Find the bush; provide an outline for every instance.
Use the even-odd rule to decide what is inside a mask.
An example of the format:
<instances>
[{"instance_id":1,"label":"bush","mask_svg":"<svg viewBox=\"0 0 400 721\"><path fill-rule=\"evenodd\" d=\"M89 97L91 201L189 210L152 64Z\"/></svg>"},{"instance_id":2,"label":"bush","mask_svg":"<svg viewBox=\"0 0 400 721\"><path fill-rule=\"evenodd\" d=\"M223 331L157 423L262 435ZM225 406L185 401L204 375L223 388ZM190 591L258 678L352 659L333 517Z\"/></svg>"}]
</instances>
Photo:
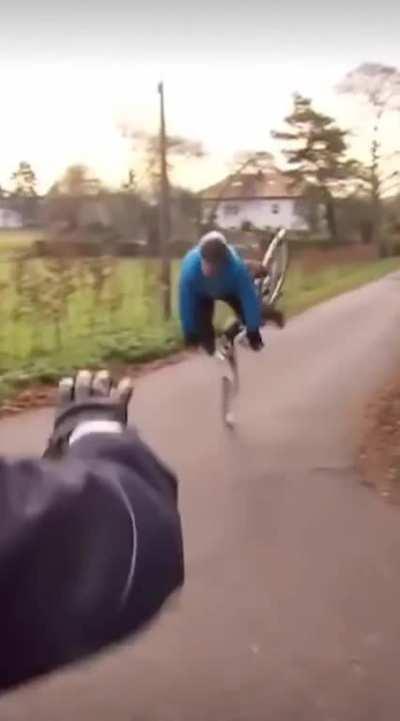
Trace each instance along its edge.
<instances>
[{"instance_id":1,"label":"bush","mask_svg":"<svg viewBox=\"0 0 400 721\"><path fill-rule=\"evenodd\" d=\"M254 226L253 225L250 221L246 220L244 220L241 225L241 231L246 232L251 232L254 230Z\"/></svg>"},{"instance_id":2,"label":"bush","mask_svg":"<svg viewBox=\"0 0 400 721\"><path fill-rule=\"evenodd\" d=\"M391 254L394 256L400 256L400 240L396 240L393 244L392 242L391 250Z\"/></svg>"}]
</instances>

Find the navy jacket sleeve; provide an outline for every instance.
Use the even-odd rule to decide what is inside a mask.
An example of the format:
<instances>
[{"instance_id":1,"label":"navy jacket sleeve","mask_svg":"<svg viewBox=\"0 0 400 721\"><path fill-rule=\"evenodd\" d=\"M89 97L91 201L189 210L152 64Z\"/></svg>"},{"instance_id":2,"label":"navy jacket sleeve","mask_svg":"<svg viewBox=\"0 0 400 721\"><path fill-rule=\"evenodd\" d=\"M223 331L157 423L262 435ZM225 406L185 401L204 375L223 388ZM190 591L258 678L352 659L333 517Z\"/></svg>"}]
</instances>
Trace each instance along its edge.
<instances>
[{"instance_id":1,"label":"navy jacket sleeve","mask_svg":"<svg viewBox=\"0 0 400 721\"><path fill-rule=\"evenodd\" d=\"M177 503L177 483L173 474L132 431L127 431L119 435L88 435L75 443L61 462L27 460L13 463L0 460L0 688L5 689L84 657L107 645L135 632L154 616L171 593L182 585L184 576L182 535Z\"/></svg>"}]
</instances>

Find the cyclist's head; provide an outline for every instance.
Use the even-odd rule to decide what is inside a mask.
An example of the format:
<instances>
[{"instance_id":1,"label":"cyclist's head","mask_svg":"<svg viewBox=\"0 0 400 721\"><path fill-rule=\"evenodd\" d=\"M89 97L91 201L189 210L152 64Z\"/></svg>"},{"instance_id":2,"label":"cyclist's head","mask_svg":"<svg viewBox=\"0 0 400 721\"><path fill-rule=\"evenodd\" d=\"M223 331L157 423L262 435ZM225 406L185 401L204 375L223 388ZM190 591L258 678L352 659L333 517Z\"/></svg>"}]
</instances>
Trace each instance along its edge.
<instances>
[{"instance_id":1,"label":"cyclist's head","mask_svg":"<svg viewBox=\"0 0 400 721\"><path fill-rule=\"evenodd\" d=\"M202 269L205 276L212 276L218 273L221 268L227 260L229 256L229 248L226 240L223 234L217 231L211 231L202 237L199 244L202 262Z\"/></svg>"}]
</instances>

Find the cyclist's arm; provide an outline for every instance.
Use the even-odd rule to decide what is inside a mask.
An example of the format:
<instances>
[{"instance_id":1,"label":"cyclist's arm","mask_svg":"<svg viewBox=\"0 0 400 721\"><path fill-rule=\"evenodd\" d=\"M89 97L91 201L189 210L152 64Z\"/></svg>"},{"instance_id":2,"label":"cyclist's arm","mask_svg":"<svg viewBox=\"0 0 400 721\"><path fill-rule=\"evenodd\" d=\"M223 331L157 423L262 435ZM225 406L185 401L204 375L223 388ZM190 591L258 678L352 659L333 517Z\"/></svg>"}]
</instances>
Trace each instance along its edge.
<instances>
[{"instance_id":1,"label":"cyclist's arm","mask_svg":"<svg viewBox=\"0 0 400 721\"><path fill-rule=\"evenodd\" d=\"M179 307L182 329L185 337L189 336L198 332L196 319L197 301L197 295L194 287L191 269L183 262L179 286Z\"/></svg>"},{"instance_id":2,"label":"cyclist's arm","mask_svg":"<svg viewBox=\"0 0 400 721\"><path fill-rule=\"evenodd\" d=\"M249 272L254 279L261 278L265 277L268 273L267 269L263 265L260 261L248 260L244 262Z\"/></svg>"},{"instance_id":3,"label":"cyclist's arm","mask_svg":"<svg viewBox=\"0 0 400 721\"><path fill-rule=\"evenodd\" d=\"M255 288L253 280L248 269L243 261L239 260L237 263L237 288L243 311L247 329L251 331L259 329L262 324L261 311L261 304Z\"/></svg>"}]
</instances>

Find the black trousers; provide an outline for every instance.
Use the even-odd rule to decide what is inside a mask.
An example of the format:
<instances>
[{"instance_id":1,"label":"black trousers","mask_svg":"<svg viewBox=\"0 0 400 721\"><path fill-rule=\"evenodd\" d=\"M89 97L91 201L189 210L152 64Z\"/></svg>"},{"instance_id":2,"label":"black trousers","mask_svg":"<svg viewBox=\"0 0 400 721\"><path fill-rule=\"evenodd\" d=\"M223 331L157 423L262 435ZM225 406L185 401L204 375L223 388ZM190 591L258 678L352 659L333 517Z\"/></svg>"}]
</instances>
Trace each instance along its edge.
<instances>
[{"instance_id":1,"label":"black trousers","mask_svg":"<svg viewBox=\"0 0 400 721\"><path fill-rule=\"evenodd\" d=\"M207 297L202 297L198 305L198 325L200 337L204 341L204 345L208 345L211 349L215 341L215 331L213 321L215 306L215 299ZM238 329L244 322L244 316L240 300L238 297L230 295L219 299L230 307L234 312L238 319L232 322L225 332L228 337L234 338Z\"/></svg>"},{"instance_id":2,"label":"black trousers","mask_svg":"<svg viewBox=\"0 0 400 721\"><path fill-rule=\"evenodd\" d=\"M215 344L215 332L213 324L213 320L215 304L215 300L208 297L202 297L198 306L198 325L200 337L205 348L212 352ZM237 318L230 323L228 327L224 329L224 335L233 341L240 329L245 323L244 315L240 299L236 296L230 295L219 299L228 305L234 312ZM262 304L262 325L268 322L272 322L280 328L284 326L284 317L281 311L278 310L264 301Z\"/></svg>"}]
</instances>

